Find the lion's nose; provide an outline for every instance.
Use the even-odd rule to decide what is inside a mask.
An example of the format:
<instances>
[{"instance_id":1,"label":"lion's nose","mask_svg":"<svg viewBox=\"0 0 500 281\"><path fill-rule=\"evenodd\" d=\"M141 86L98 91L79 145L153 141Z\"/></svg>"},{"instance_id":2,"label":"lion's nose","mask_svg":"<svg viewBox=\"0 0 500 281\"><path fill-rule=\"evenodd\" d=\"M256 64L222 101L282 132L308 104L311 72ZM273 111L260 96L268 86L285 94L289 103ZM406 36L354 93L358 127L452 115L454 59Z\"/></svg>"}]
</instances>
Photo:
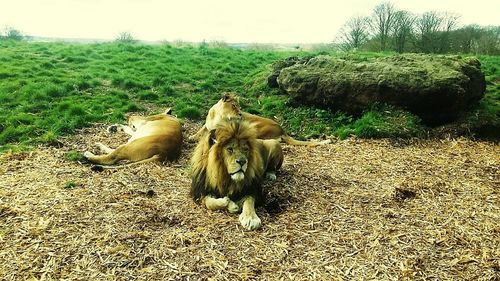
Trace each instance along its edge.
<instances>
[{"instance_id":1,"label":"lion's nose","mask_svg":"<svg viewBox=\"0 0 500 281\"><path fill-rule=\"evenodd\" d=\"M242 166L246 164L246 159L242 158L238 159L235 161L241 166Z\"/></svg>"}]
</instances>

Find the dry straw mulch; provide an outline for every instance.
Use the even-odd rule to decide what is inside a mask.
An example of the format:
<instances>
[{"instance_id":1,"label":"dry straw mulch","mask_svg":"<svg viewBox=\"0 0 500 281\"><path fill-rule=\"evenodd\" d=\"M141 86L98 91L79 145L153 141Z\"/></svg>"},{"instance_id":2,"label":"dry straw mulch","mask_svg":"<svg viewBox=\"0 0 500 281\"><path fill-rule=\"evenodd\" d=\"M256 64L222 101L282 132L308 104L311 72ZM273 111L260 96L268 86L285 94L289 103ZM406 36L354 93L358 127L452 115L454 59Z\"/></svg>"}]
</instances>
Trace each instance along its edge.
<instances>
[{"instance_id":1,"label":"dry straw mulch","mask_svg":"<svg viewBox=\"0 0 500 281\"><path fill-rule=\"evenodd\" d=\"M31 152L2 155L0 162L0 275L3 280L49 279L190 280L206 279L225 280L254 279L270 280L307 279L332 280L412 280L500 280L500 145L491 143L468 140L399 141L350 139L315 148L284 146L285 162L276 182L265 184L267 195L266 205L257 210L264 224L262 229L252 232L244 231L239 225L237 216L222 212L210 212L192 202L188 196L190 183L188 159L194 145L186 144L182 158L174 163L152 163L116 170L92 172L89 165L65 160L64 155L68 150L88 150L96 140L115 145L126 139L122 136L108 135L100 125L61 141L64 147L41 147ZM186 123L187 135L193 132L196 124Z\"/></svg>"}]
</instances>

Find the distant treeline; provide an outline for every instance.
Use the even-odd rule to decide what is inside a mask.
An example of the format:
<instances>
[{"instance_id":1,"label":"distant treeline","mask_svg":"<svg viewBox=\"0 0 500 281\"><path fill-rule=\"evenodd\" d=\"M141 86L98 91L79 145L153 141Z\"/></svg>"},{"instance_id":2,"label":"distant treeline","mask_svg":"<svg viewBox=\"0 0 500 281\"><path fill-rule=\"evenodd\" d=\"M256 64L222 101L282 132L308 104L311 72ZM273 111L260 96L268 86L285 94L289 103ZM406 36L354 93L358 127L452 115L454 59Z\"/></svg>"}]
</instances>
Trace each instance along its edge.
<instances>
[{"instance_id":1,"label":"distant treeline","mask_svg":"<svg viewBox=\"0 0 500 281\"><path fill-rule=\"evenodd\" d=\"M500 55L500 26L483 26L475 25L459 26L460 15L454 13L430 11L420 14L415 14L408 11L398 10L391 2L385 2L376 6L370 16L354 16L345 23L337 35L336 41L344 50L360 49L370 51L395 51L400 53L407 52L438 53L468 53L494 55Z\"/></svg>"}]
</instances>

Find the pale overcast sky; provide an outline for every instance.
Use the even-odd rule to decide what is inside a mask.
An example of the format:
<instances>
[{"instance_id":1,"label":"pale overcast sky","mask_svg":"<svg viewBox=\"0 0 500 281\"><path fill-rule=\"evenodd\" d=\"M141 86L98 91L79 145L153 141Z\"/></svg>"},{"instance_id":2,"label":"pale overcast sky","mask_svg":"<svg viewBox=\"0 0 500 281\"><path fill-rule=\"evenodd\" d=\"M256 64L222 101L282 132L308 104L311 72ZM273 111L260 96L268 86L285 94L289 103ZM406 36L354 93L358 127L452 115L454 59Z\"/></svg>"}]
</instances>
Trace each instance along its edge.
<instances>
[{"instance_id":1,"label":"pale overcast sky","mask_svg":"<svg viewBox=\"0 0 500 281\"><path fill-rule=\"evenodd\" d=\"M327 43L332 41L340 27L350 17L356 15L369 15L375 6L383 1L367 0L340 1L326 0L244 0L179 0L175 1L159 0L0 0L0 28L10 26L28 35L49 37L74 38L113 39L121 32L130 32L135 38L143 40L182 40L186 41L219 40L231 43ZM500 25L500 0L449 1L429 0L401 0L391 2L399 9L417 13L433 10L454 12L461 15L460 24Z\"/></svg>"}]
</instances>

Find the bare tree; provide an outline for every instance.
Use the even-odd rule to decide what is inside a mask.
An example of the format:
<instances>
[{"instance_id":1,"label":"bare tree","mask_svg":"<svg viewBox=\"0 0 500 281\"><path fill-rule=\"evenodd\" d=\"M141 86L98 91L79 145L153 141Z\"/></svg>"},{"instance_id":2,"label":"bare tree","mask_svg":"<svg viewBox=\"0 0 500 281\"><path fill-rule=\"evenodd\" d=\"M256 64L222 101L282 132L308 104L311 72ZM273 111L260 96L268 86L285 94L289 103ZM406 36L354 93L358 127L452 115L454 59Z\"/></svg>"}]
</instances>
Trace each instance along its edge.
<instances>
[{"instance_id":1,"label":"bare tree","mask_svg":"<svg viewBox=\"0 0 500 281\"><path fill-rule=\"evenodd\" d=\"M455 13L446 12L442 14L442 30L446 32L449 32L456 28L458 26L459 20L461 16Z\"/></svg>"},{"instance_id":2,"label":"bare tree","mask_svg":"<svg viewBox=\"0 0 500 281\"><path fill-rule=\"evenodd\" d=\"M419 16L416 21L416 26L418 33L419 39L417 42L417 47L422 51L426 53L434 53L438 52L440 43L439 40L439 33L443 24L444 19L440 13L433 11L429 11L431 12L426 12Z\"/></svg>"},{"instance_id":3,"label":"bare tree","mask_svg":"<svg viewBox=\"0 0 500 281\"><path fill-rule=\"evenodd\" d=\"M465 53L470 53L473 51L474 47L478 40L481 36L483 32L479 25L469 25L459 29L452 33L452 48L454 52Z\"/></svg>"},{"instance_id":4,"label":"bare tree","mask_svg":"<svg viewBox=\"0 0 500 281\"><path fill-rule=\"evenodd\" d=\"M442 13L431 11L423 14L418 18L416 22L419 38L417 44L420 50L427 53L445 53L450 51L451 44L450 43L450 33L458 24L458 20L460 16L452 13Z\"/></svg>"},{"instance_id":5,"label":"bare tree","mask_svg":"<svg viewBox=\"0 0 500 281\"><path fill-rule=\"evenodd\" d=\"M443 20L441 16L438 12L432 11L428 12L426 12L421 15L416 21L416 25L421 35L422 34L429 34L436 33L439 31L442 24Z\"/></svg>"},{"instance_id":6,"label":"bare tree","mask_svg":"<svg viewBox=\"0 0 500 281\"><path fill-rule=\"evenodd\" d=\"M339 40L341 44L343 49L349 50L361 47L365 43L366 43L369 37L369 31L368 33L369 25L369 18L362 16L356 16L351 18L344 24L339 33Z\"/></svg>"},{"instance_id":7,"label":"bare tree","mask_svg":"<svg viewBox=\"0 0 500 281\"><path fill-rule=\"evenodd\" d=\"M446 53L450 52L451 48L451 42L450 35L451 31L455 29L458 25L459 20L460 16L454 13L446 12L445 12L441 14L442 18L442 21L441 30L439 34L439 43L437 52L440 53Z\"/></svg>"},{"instance_id":8,"label":"bare tree","mask_svg":"<svg viewBox=\"0 0 500 281\"><path fill-rule=\"evenodd\" d=\"M376 6L374 9L371 22L372 24L372 28L374 32L374 36L380 41L380 50L384 51L387 49L391 31L393 27L395 20L396 9L392 3L388 2L384 2Z\"/></svg>"},{"instance_id":9,"label":"bare tree","mask_svg":"<svg viewBox=\"0 0 500 281\"><path fill-rule=\"evenodd\" d=\"M478 53L492 55L500 55L500 26L488 26L482 28L482 33L480 37L477 41L475 45L475 52Z\"/></svg>"},{"instance_id":10,"label":"bare tree","mask_svg":"<svg viewBox=\"0 0 500 281\"><path fill-rule=\"evenodd\" d=\"M416 17L409 12L405 11L397 11L394 15L394 22L392 34L392 37L394 41L394 47L397 52L401 53L406 51L406 47L409 41L413 34L414 24Z\"/></svg>"}]
</instances>

